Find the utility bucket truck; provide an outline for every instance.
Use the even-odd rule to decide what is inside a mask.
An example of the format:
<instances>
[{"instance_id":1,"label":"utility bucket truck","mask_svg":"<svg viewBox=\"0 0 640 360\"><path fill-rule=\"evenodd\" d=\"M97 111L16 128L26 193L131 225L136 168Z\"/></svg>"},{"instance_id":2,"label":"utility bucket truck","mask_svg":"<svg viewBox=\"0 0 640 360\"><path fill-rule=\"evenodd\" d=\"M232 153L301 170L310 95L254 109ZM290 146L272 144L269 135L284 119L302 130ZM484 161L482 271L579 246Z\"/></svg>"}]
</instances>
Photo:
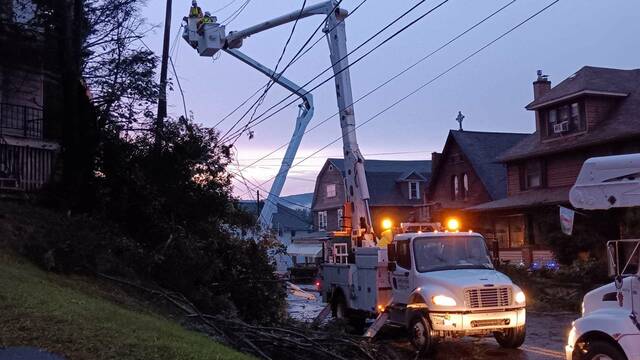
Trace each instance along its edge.
<instances>
[{"instance_id":1,"label":"utility bucket truck","mask_svg":"<svg viewBox=\"0 0 640 360\"><path fill-rule=\"evenodd\" d=\"M567 360L616 359L640 360L640 325L638 315L640 311L640 239L608 241L607 246L607 257L609 268L609 274L615 281L591 291L584 296L582 307L582 316L573 322L565 349ZM623 155L591 158L584 163L576 181L570 192L570 201L574 207L591 210L603 210L621 207L640 207L640 154Z\"/></svg>"},{"instance_id":2,"label":"utility bucket truck","mask_svg":"<svg viewBox=\"0 0 640 360\"><path fill-rule=\"evenodd\" d=\"M355 327L362 327L366 318L377 318L364 335L373 336L385 324L400 326L407 329L412 344L419 350L428 353L440 339L457 337L493 335L501 346L508 348L518 348L525 341L525 294L507 276L495 270L482 236L476 232L444 231L412 231L396 234L386 249L375 247L351 247L349 239L336 237L325 248L325 263L321 265L321 291L324 301L330 304L334 317L347 319Z\"/></svg>"}]
</instances>

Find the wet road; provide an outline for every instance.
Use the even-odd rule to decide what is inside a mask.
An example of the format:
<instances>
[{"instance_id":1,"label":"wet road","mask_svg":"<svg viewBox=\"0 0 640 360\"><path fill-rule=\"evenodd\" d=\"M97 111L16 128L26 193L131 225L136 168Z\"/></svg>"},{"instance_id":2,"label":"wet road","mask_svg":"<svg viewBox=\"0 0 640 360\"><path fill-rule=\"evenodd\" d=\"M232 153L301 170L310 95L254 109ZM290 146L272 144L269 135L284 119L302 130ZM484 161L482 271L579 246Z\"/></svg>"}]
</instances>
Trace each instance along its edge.
<instances>
[{"instance_id":1,"label":"wet road","mask_svg":"<svg viewBox=\"0 0 640 360\"><path fill-rule=\"evenodd\" d=\"M529 312L527 316L527 336L524 345L517 349L506 349L500 348L496 341L491 337L481 338L473 338L469 337L461 339L444 341L439 344L435 353L429 357L424 356L419 358L446 359L510 359L533 360L564 359L564 344L572 322L579 314L557 313L552 314ZM406 339L405 334L399 331L387 330L376 338L378 342L388 345L401 359L415 359L416 355L410 343Z\"/></svg>"},{"instance_id":2,"label":"wet road","mask_svg":"<svg viewBox=\"0 0 640 360\"><path fill-rule=\"evenodd\" d=\"M577 318L580 314L564 313L540 313L529 311L527 315L527 335L524 345L518 349L501 349L493 337L479 338L466 338L441 342L433 356L420 358L447 359L508 359L531 360L564 359L564 345L573 320ZM406 334L401 330L387 328L376 336L376 342L388 345L389 351L402 359L415 359L416 355L411 345L406 339ZM289 312L291 316L300 320L310 321L320 312L324 305L319 299L313 300L303 300L289 295ZM312 290L311 286L305 288Z\"/></svg>"}]
</instances>

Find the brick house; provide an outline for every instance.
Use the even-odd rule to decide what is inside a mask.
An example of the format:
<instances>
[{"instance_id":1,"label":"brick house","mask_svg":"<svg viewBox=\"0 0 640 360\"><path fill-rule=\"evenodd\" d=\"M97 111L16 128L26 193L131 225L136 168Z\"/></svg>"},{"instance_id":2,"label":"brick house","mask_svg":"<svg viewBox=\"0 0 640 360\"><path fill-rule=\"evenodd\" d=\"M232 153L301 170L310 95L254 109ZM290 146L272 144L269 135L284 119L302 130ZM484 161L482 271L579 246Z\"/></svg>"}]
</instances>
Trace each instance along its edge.
<instances>
[{"instance_id":1,"label":"brick house","mask_svg":"<svg viewBox=\"0 0 640 360\"><path fill-rule=\"evenodd\" d=\"M640 70L623 70L585 66L553 88L545 76L541 76L533 83L534 99L526 108L535 112L536 132L524 139L501 155L498 159L507 166L507 197L471 207L466 210L492 221L494 234L502 249L525 249L523 259L525 263L532 260L532 253L526 249L538 250L547 248L549 238L559 233L558 205L569 207L568 195L570 187L574 184L584 160L590 157L640 152ZM581 222L584 232L600 233L603 238L615 238L619 236L614 212L602 212L592 216L577 216L576 225Z\"/></svg>"},{"instance_id":2,"label":"brick house","mask_svg":"<svg viewBox=\"0 0 640 360\"><path fill-rule=\"evenodd\" d=\"M382 219L389 218L397 226L402 222L420 221L422 217L421 210L425 191L427 187L431 171L431 161L421 160L402 161L398 160L365 160L365 170L370 196L370 208L374 231L380 232ZM344 169L344 163L343 159L328 158L317 177L312 204L314 228L319 231L329 231L350 230L344 228L345 222L343 211L343 206L345 202Z\"/></svg>"},{"instance_id":3,"label":"brick house","mask_svg":"<svg viewBox=\"0 0 640 360\"><path fill-rule=\"evenodd\" d=\"M432 172L425 202L430 221L444 223L448 217L453 216L461 218L463 227L482 232L486 224L465 213L464 216L461 210L471 206L505 198L507 194L506 180L507 172L505 165L497 162L497 157L530 134L451 130L441 153L432 153Z\"/></svg>"}]
</instances>

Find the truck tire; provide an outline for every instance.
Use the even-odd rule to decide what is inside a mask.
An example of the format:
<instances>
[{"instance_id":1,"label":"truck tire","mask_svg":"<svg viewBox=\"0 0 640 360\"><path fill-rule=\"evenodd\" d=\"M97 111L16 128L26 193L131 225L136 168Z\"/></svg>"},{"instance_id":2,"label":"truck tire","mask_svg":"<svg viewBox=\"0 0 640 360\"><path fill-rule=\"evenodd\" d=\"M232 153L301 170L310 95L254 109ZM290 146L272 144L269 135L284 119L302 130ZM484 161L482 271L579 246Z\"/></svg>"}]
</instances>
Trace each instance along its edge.
<instances>
[{"instance_id":1,"label":"truck tire","mask_svg":"<svg viewBox=\"0 0 640 360\"><path fill-rule=\"evenodd\" d=\"M586 353L580 357L580 360L626 360L626 356L616 347L608 342L602 341L595 341L586 345Z\"/></svg>"},{"instance_id":2,"label":"truck tire","mask_svg":"<svg viewBox=\"0 0 640 360\"><path fill-rule=\"evenodd\" d=\"M495 332L494 337L501 347L514 349L520 347L524 343L526 335L526 329L525 325L507 329L502 332Z\"/></svg>"},{"instance_id":3,"label":"truck tire","mask_svg":"<svg viewBox=\"0 0 640 360\"><path fill-rule=\"evenodd\" d=\"M419 314L414 316L410 322L408 330L409 334L409 338L412 344L416 350L423 354L427 354L431 353L433 349L435 344L435 340L431 334L431 329L430 325L428 321L423 315Z\"/></svg>"}]
</instances>

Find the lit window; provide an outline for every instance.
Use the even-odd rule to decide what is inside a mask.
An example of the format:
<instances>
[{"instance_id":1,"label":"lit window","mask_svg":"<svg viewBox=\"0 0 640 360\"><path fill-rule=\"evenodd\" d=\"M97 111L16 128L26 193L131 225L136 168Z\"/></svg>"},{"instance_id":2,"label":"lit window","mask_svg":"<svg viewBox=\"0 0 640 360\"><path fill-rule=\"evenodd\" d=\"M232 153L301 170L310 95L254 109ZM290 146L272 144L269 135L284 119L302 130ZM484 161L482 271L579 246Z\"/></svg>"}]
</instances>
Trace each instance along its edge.
<instances>
[{"instance_id":1,"label":"lit window","mask_svg":"<svg viewBox=\"0 0 640 360\"><path fill-rule=\"evenodd\" d=\"M348 262L348 251L347 244L334 244L333 246L334 258L334 262L340 264L347 264Z\"/></svg>"},{"instance_id":2,"label":"lit window","mask_svg":"<svg viewBox=\"0 0 640 360\"><path fill-rule=\"evenodd\" d=\"M326 194L327 198L331 198L336 197L336 185L334 184L327 184L326 187Z\"/></svg>"},{"instance_id":3,"label":"lit window","mask_svg":"<svg viewBox=\"0 0 640 360\"><path fill-rule=\"evenodd\" d=\"M460 198L460 188L459 179L457 175L453 175L451 179L451 198L452 200L456 200Z\"/></svg>"},{"instance_id":4,"label":"lit window","mask_svg":"<svg viewBox=\"0 0 640 360\"><path fill-rule=\"evenodd\" d=\"M325 231L327 226L327 211L321 211L319 212L318 213L318 230L321 231Z\"/></svg>"},{"instance_id":5,"label":"lit window","mask_svg":"<svg viewBox=\"0 0 640 360\"><path fill-rule=\"evenodd\" d=\"M410 182L408 183L409 187L409 199L420 199L419 184L419 182Z\"/></svg>"},{"instance_id":6,"label":"lit window","mask_svg":"<svg viewBox=\"0 0 640 360\"><path fill-rule=\"evenodd\" d=\"M463 189L462 196L465 201L468 197L469 193L469 182L467 173L464 173L463 176Z\"/></svg>"}]
</instances>

